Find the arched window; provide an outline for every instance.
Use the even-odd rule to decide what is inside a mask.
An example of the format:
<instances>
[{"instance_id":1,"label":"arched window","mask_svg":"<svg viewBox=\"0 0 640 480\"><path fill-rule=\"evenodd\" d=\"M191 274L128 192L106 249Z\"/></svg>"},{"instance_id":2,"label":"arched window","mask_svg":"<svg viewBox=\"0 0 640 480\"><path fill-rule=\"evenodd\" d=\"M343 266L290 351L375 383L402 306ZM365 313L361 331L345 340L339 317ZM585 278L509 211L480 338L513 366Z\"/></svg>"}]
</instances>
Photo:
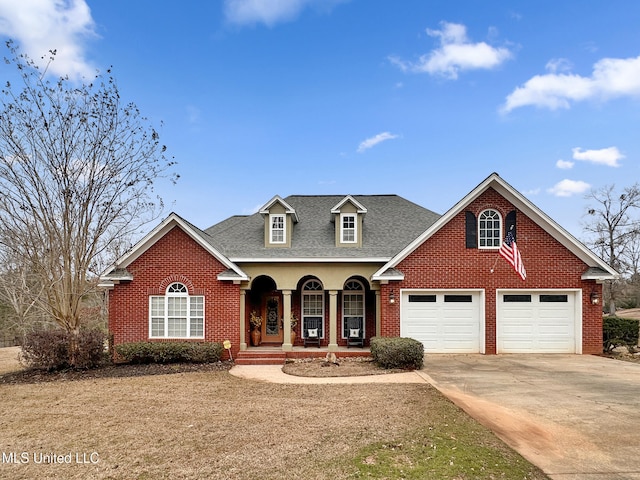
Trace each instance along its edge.
<instances>
[{"instance_id":1,"label":"arched window","mask_svg":"<svg viewBox=\"0 0 640 480\"><path fill-rule=\"evenodd\" d=\"M318 338L324 338L324 293L322 284L317 280L313 279L305 282L302 288L302 330L303 338L307 337L309 329L318 329Z\"/></svg>"},{"instance_id":2,"label":"arched window","mask_svg":"<svg viewBox=\"0 0 640 480\"><path fill-rule=\"evenodd\" d=\"M364 334L365 324L365 291L362 283L356 280L348 280L344 286L342 296L342 338L349 338L349 329L360 329L360 335Z\"/></svg>"},{"instance_id":3,"label":"arched window","mask_svg":"<svg viewBox=\"0 0 640 480\"><path fill-rule=\"evenodd\" d=\"M502 238L501 231L502 233L502 222L500 214L496 210L488 209L481 212L478 218L478 232L479 248L485 248L490 249L495 248L499 248L501 244Z\"/></svg>"},{"instance_id":4,"label":"arched window","mask_svg":"<svg viewBox=\"0 0 640 480\"><path fill-rule=\"evenodd\" d=\"M204 296L190 296L186 285L175 281L169 285L164 296L150 296L150 338L204 338Z\"/></svg>"}]
</instances>

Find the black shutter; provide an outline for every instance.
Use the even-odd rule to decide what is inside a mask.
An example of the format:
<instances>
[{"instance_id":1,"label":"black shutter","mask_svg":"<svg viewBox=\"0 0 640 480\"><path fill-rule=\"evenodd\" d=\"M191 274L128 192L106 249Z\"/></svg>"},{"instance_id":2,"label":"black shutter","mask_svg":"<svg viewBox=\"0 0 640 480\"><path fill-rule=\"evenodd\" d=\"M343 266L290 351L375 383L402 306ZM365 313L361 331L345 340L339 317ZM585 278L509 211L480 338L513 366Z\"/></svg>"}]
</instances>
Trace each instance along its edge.
<instances>
[{"instance_id":1,"label":"black shutter","mask_svg":"<svg viewBox=\"0 0 640 480\"><path fill-rule=\"evenodd\" d=\"M469 211L465 211L465 222L466 244L466 248L477 248L477 224L476 217L473 212Z\"/></svg>"},{"instance_id":2,"label":"black shutter","mask_svg":"<svg viewBox=\"0 0 640 480\"><path fill-rule=\"evenodd\" d=\"M507 214L505 220L505 237L507 232L511 231L513 235L513 240L516 241L516 210L513 210Z\"/></svg>"}]
</instances>

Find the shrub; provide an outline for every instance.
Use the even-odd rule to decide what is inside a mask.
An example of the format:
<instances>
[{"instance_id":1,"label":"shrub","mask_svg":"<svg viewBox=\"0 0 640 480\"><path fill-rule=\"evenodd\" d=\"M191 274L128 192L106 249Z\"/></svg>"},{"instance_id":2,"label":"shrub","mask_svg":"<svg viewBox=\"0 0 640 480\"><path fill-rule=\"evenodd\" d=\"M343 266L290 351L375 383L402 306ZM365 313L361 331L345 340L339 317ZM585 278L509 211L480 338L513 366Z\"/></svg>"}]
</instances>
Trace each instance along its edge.
<instances>
[{"instance_id":1,"label":"shrub","mask_svg":"<svg viewBox=\"0 0 640 480\"><path fill-rule=\"evenodd\" d=\"M370 346L371 354L375 362L383 368L421 369L424 362L424 347L422 343L414 339L409 338L391 337L375 337L371 339Z\"/></svg>"},{"instance_id":2,"label":"shrub","mask_svg":"<svg viewBox=\"0 0 640 480\"><path fill-rule=\"evenodd\" d=\"M133 342L116 345L115 350L120 359L126 363L146 364L147 363L175 363L179 362L202 363L210 363L219 361L222 358L223 346L220 342Z\"/></svg>"},{"instance_id":3,"label":"shrub","mask_svg":"<svg viewBox=\"0 0 640 480\"><path fill-rule=\"evenodd\" d=\"M603 348L604 352L608 352L616 347L621 346L635 347L638 345L639 331L639 320L635 319L630 319L613 316L608 316L603 318Z\"/></svg>"},{"instance_id":4,"label":"shrub","mask_svg":"<svg viewBox=\"0 0 640 480\"><path fill-rule=\"evenodd\" d=\"M106 336L99 330L81 330L77 338L77 348L74 358L72 358L73 345L76 341L76 337L72 333L59 329L48 330L34 331L25 335L20 356L22 362L29 367L52 371L67 368L74 368L83 369L94 368L102 364L106 359L104 344Z\"/></svg>"}]
</instances>

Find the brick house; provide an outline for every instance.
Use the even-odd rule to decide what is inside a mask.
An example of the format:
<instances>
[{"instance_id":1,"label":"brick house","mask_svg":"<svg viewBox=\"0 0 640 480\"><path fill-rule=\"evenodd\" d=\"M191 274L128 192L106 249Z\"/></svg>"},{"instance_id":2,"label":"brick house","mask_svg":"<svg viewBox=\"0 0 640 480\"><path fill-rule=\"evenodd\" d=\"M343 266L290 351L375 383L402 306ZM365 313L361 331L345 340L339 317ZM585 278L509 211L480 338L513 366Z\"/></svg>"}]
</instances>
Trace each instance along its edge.
<instances>
[{"instance_id":1,"label":"brick house","mask_svg":"<svg viewBox=\"0 0 640 480\"><path fill-rule=\"evenodd\" d=\"M306 339L318 337L323 351L336 351L357 336L367 344L371 336L408 336L422 341L428 353L599 353L602 348L602 323L601 306L602 282L616 277L617 273L494 172L442 216L395 195L340 195L274 197L252 216L234 216L202 231L173 212L110 268L101 279L109 294L109 328L115 344L137 341L216 341L231 340L233 353L252 349L250 317L252 313L262 319L259 329L262 345L271 345L285 352L302 349ZM508 233L517 243L526 272L521 275L498 253Z\"/></svg>"}]
</instances>

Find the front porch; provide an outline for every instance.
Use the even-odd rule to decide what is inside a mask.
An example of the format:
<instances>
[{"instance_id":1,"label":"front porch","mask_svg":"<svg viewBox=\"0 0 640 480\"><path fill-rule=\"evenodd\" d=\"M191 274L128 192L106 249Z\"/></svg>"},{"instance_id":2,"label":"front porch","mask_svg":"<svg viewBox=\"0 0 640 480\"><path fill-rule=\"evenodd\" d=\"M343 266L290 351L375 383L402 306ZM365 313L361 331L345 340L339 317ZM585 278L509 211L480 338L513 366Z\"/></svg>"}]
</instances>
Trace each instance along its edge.
<instances>
[{"instance_id":1,"label":"front porch","mask_svg":"<svg viewBox=\"0 0 640 480\"><path fill-rule=\"evenodd\" d=\"M294 346L292 350L284 351L278 346L260 346L258 347L250 347L246 350L241 351L236 355L235 362L238 365L283 365L287 359L310 358L324 358L330 352L335 354L338 359L345 357L365 357L370 356L370 349L367 347L362 348L358 347L353 347L349 348L340 346L336 350L325 347L306 347Z\"/></svg>"},{"instance_id":2,"label":"front porch","mask_svg":"<svg viewBox=\"0 0 640 480\"><path fill-rule=\"evenodd\" d=\"M363 275L354 275L350 268L334 278L327 273L322 280L319 269L304 275L294 274L280 278L274 271L272 276L263 273L256 276L253 280L240 288L240 351L244 352L258 346L270 347L289 354L289 359L307 356L324 356L328 352L349 352L348 345L354 348L359 344L368 345L372 337L381 335L381 299L379 285L371 285ZM304 354L305 339L314 339L322 348L318 351L316 346L308 346L309 350L315 349L316 354ZM330 272L334 274L341 271L334 267Z\"/></svg>"}]
</instances>

